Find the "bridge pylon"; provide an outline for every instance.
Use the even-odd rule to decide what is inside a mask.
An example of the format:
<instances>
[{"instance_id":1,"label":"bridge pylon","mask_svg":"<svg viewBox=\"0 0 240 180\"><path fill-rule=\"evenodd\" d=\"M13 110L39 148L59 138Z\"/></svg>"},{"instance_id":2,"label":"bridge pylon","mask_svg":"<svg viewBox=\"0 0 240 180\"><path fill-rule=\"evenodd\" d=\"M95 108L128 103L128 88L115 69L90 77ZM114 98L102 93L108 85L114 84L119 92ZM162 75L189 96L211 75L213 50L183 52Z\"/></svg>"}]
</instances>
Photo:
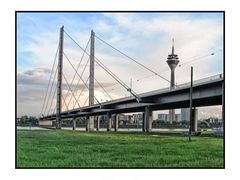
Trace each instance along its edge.
<instances>
[{"instance_id":1,"label":"bridge pylon","mask_svg":"<svg viewBox=\"0 0 240 180\"><path fill-rule=\"evenodd\" d=\"M93 30L91 30L91 34L90 47L90 67L89 84L89 106L95 105L94 104L94 66L95 50L95 34ZM89 116L87 119L87 125L86 130L89 131L93 131L94 129L94 116Z\"/></svg>"},{"instance_id":2,"label":"bridge pylon","mask_svg":"<svg viewBox=\"0 0 240 180\"><path fill-rule=\"evenodd\" d=\"M64 32L64 27L63 25L60 29L59 47L58 61L58 65L57 82L57 97L56 114L56 129L61 129L61 120L62 102L62 79L63 61L63 50Z\"/></svg>"}]
</instances>

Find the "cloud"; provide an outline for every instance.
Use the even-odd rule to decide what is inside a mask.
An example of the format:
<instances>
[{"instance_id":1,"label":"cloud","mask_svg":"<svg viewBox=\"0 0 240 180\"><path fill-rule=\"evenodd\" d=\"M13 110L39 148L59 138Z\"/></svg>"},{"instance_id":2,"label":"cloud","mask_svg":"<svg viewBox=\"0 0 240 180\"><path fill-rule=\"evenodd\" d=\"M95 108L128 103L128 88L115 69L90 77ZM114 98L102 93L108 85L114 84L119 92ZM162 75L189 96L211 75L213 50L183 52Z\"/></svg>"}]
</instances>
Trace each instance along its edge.
<instances>
[{"instance_id":1,"label":"cloud","mask_svg":"<svg viewBox=\"0 0 240 180\"><path fill-rule=\"evenodd\" d=\"M221 119L222 117L222 107L220 106L211 106L209 107L202 107L198 108L199 116L198 114L199 119L205 119L211 117L216 117Z\"/></svg>"},{"instance_id":2,"label":"cloud","mask_svg":"<svg viewBox=\"0 0 240 180\"><path fill-rule=\"evenodd\" d=\"M34 68L36 69L31 69L17 74L17 84L20 85L27 85L31 87L31 86L36 85L47 85L47 82L45 78L43 78L49 75L50 75L51 70L46 68Z\"/></svg>"},{"instance_id":3,"label":"cloud","mask_svg":"<svg viewBox=\"0 0 240 180\"><path fill-rule=\"evenodd\" d=\"M39 116L43 105L46 92L48 84L48 80L51 72L51 70L46 68L37 68L31 69L17 74L17 98L18 114L21 115L27 114ZM83 82L79 81L79 77L76 77L76 81L70 86L71 90L69 88L70 82L69 80L68 84L64 81L62 86L63 90L63 94L67 104L69 104L72 108L83 88L83 93L79 99L79 104L82 105L84 104L83 99L85 100L88 96L88 91ZM56 103L56 94L55 90L56 86L56 80L52 86L52 80L51 82L48 91L46 103L44 107L46 113L53 111ZM99 81L99 83L95 82L95 88L96 96L99 101L105 101L110 99L107 94L101 93L104 92L102 88L107 88L112 86L115 84ZM116 98L116 95L109 93L112 97ZM72 93L74 90L74 98ZM66 106L64 101L63 104ZM86 85L88 86L88 82ZM51 102L53 98L53 102Z\"/></svg>"},{"instance_id":4,"label":"cloud","mask_svg":"<svg viewBox=\"0 0 240 180\"><path fill-rule=\"evenodd\" d=\"M34 68L36 69L26 71L25 73L24 71L24 74L32 76L33 75L39 75L49 73L51 72L51 70L46 68Z\"/></svg>"}]
</instances>

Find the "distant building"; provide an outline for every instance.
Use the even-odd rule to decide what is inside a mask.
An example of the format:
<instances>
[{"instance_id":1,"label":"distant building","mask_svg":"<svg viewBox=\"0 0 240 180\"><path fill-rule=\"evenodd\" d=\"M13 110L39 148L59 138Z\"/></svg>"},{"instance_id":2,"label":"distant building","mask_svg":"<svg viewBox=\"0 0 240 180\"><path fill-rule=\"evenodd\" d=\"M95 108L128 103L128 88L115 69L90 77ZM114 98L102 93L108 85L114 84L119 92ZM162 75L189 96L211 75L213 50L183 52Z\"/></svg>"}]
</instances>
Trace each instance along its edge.
<instances>
[{"instance_id":1,"label":"distant building","mask_svg":"<svg viewBox=\"0 0 240 180\"><path fill-rule=\"evenodd\" d=\"M175 121L181 121L181 114L175 114Z\"/></svg>"},{"instance_id":2,"label":"distant building","mask_svg":"<svg viewBox=\"0 0 240 180\"><path fill-rule=\"evenodd\" d=\"M141 123L143 119L143 117L142 113L137 113L139 114L135 114L131 115L133 116L133 122L136 123Z\"/></svg>"},{"instance_id":3,"label":"distant building","mask_svg":"<svg viewBox=\"0 0 240 180\"><path fill-rule=\"evenodd\" d=\"M143 117L142 113L137 114L128 115L122 114L118 114L118 120L120 125L127 124L135 124L142 123L143 119Z\"/></svg>"},{"instance_id":4,"label":"distant building","mask_svg":"<svg viewBox=\"0 0 240 180\"><path fill-rule=\"evenodd\" d=\"M118 114L118 120L120 125L126 124L124 125L129 124L133 123L133 119L132 115Z\"/></svg>"},{"instance_id":5,"label":"distant building","mask_svg":"<svg viewBox=\"0 0 240 180\"><path fill-rule=\"evenodd\" d=\"M217 117L211 117L205 120L205 121L212 124L217 123L222 123L222 119L218 119Z\"/></svg>"},{"instance_id":6,"label":"distant building","mask_svg":"<svg viewBox=\"0 0 240 180\"><path fill-rule=\"evenodd\" d=\"M182 109L181 110L181 120L184 121L184 120L189 121L190 119L190 112L189 108L184 108Z\"/></svg>"},{"instance_id":7,"label":"distant building","mask_svg":"<svg viewBox=\"0 0 240 180\"><path fill-rule=\"evenodd\" d=\"M123 114L118 114L119 121L124 121L125 119L125 115Z\"/></svg>"},{"instance_id":8,"label":"distant building","mask_svg":"<svg viewBox=\"0 0 240 180\"><path fill-rule=\"evenodd\" d=\"M100 123L104 123L103 124L107 123L107 117L105 115L101 115L103 116L100 116Z\"/></svg>"},{"instance_id":9,"label":"distant building","mask_svg":"<svg viewBox=\"0 0 240 180\"><path fill-rule=\"evenodd\" d=\"M169 119L169 115L167 114L158 114L158 120L163 121L168 121Z\"/></svg>"},{"instance_id":10,"label":"distant building","mask_svg":"<svg viewBox=\"0 0 240 180\"><path fill-rule=\"evenodd\" d=\"M127 124L133 124L134 120L132 115L125 115L126 120L125 118Z\"/></svg>"},{"instance_id":11,"label":"distant building","mask_svg":"<svg viewBox=\"0 0 240 180\"><path fill-rule=\"evenodd\" d=\"M169 121L169 114L164 114L160 113L162 114L158 114L158 120L163 121ZM181 114L175 114L175 121L181 121Z\"/></svg>"},{"instance_id":12,"label":"distant building","mask_svg":"<svg viewBox=\"0 0 240 180\"><path fill-rule=\"evenodd\" d=\"M118 117L119 125L123 125L125 121L125 115L123 114L118 114Z\"/></svg>"}]
</instances>

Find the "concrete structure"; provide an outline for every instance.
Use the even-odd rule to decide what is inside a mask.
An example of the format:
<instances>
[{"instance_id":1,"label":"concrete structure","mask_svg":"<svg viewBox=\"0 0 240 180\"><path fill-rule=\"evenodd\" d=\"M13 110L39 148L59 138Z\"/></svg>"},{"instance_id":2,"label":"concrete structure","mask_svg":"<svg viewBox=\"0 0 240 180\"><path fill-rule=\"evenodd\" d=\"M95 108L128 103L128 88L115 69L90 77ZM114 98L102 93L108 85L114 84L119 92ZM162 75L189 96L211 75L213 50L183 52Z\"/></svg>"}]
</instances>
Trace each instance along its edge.
<instances>
[{"instance_id":1,"label":"concrete structure","mask_svg":"<svg viewBox=\"0 0 240 180\"><path fill-rule=\"evenodd\" d=\"M74 116L72 122L73 120L73 130L76 130L76 118Z\"/></svg>"},{"instance_id":2,"label":"concrete structure","mask_svg":"<svg viewBox=\"0 0 240 180\"><path fill-rule=\"evenodd\" d=\"M146 123L145 112L143 112L143 116L142 127L142 131L145 132L146 132Z\"/></svg>"},{"instance_id":3,"label":"concrete structure","mask_svg":"<svg viewBox=\"0 0 240 180\"><path fill-rule=\"evenodd\" d=\"M95 116L96 118L96 130L99 131L100 129L100 120L101 116Z\"/></svg>"},{"instance_id":4,"label":"concrete structure","mask_svg":"<svg viewBox=\"0 0 240 180\"><path fill-rule=\"evenodd\" d=\"M150 106L146 106L145 109L144 123L146 124L145 127L146 128L145 131L150 132L152 129L152 119L153 121L152 107Z\"/></svg>"},{"instance_id":5,"label":"concrete structure","mask_svg":"<svg viewBox=\"0 0 240 180\"><path fill-rule=\"evenodd\" d=\"M101 103L101 106L97 104L93 106L88 106L67 111L62 112L62 117L67 118L71 117L75 115L79 117L83 117L87 115L106 115L108 112L120 114L120 113L141 112L145 112L145 107L151 105L153 110L166 110L171 107L176 108L185 108L189 107L189 84L178 85L174 90L169 90L169 88L161 89L145 93L138 94L142 101L139 104L134 97L128 97ZM199 80L194 82L193 91L193 106L195 107L202 106L221 105L222 101L222 83L224 83L223 79L218 75L208 78ZM51 119L53 120L57 117L53 114L40 119Z\"/></svg>"},{"instance_id":6,"label":"concrete structure","mask_svg":"<svg viewBox=\"0 0 240 180\"><path fill-rule=\"evenodd\" d=\"M62 67L63 61L63 45L64 31L64 27L63 25L60 29L59 47L58 63L57 84L57 97L56 114L56 129L61 129L61 117L62 101L62 73L63 65Z\"/></svg>"},{"instance_id":7,"label":"concrete structure","mask_svg":"<svg viewBox=\"0 0 240 180\"><path fill-rule=\"evenodd\" d=\"M95 47L94 48L95 44L95 34L92 29L91 33L91 37L90 52L90 69L89 84L89 103L90 107L92 105L94 105L94 61L95 51L94 53Z\"/></svg>"},{"instance_id":8,"label":"concrete structure","mask_svg":"<svg viewBox=\"0 0 240 180\"><path fill-rule=\"evenodd\" d=\"M86 115L86 131L94 131L94 116L90 116Z\"/></svg>"},{"instance_id":9,"label":"concrete structure","mask_svg":"<svg viewBox=\"0 0 240 180\"><path fill-rule=\"evenodd\" d=\"M52 127L53 123L53 121L51 120L39 120L39 126L42 127Z\"/></svg>"},{"instance_id":10,"label":"concrete structure","mask_svg":"<svg viewBox=\"0 0 240 180\"><path fill-rule=\"evenodd\" d=\"M87 116L85 116L86 118L86 131L93 131L94 129L94 116L85 115Z\"/></svg>"},{"instance_id":11,"label":"concrete structure","mask_svg":"<svg viewBox=\"0 0 240 180\"><path fill-rule=\"evenodd\" d=\"M114 131L117 132L118 130L118 118L119 118L117 114L115 114L114 117Z\"/></svg>"},{"instance_id":12,"label":"concrete structure","mask_svg":"<svg viewBox=\"0 0 240 180\"><path fill-rule=\"evenodd\" d=\"M94 48L95 44L95 34L92 29L91 33L91 37L90 52L90 68L89 85L89 106L93 106L94 104L94 57L95 51L94 53L95 47ZM94 129L94 116L89 116L88 121L89 121L88 124L89 125L87 129L87 131L93 131Z\"/></svg>"},{"instance_id":13,"label":"concrete structure","mask_svg":"<svg viewBox=\"0 0 240 180\"><path fill-rule=\"evenodd\" d=\"M112 129L112 114L109 112L107 112L107 123L108 123L107 127L107 131L111 131Z\"/></svg>"},{"instance_id":14,"label":"concrete structure","mask_svg":"<svg viewBox=\"0 0 240 180\"><path fill-rule=\"evenodd\" d=\"M171 90L175 88L175 67L176 69L178 62L179 64L179 60L177 59L179 59L177 54L174 54L174 38L172 41L172 53L168 55L167 61L166 61L169 66L171 70L171 77L170 88ZM171 124L175 119L175 111L174 109L170 109L169 112L169 118Z\"/></svg>"},{"instance_id":15,"label":"concrete structure","mask_svg":"<svg viewBox=\"0 0 240 180\"><path fill-rule=\"evenodd\" d=\"M95 104L97 105L89 106L62 112L62 118L70 118L74 116L77 117L83 117L87 115L92 116L111 114L117 114L135 112L141 112L145 114L145 108L150 106L152 110L166 110L172 108L176 109L181 108L185 108L189 107L189 84L181 84L173 90L169 90L169 88L162 89L140 94L139 95L142 101L138 103L134 97L128 97L124 98L101 103L101 105ZM224 81L221 75L218 75L194 81L193 92L193 107L203 106L218 105L222 105L222 89ZM55 120L56 116L53 114L40 119L49 120ZM144 115L143 127L143 131L146 129L145 122L149 116Z\"/></svg>"}]
</instances>

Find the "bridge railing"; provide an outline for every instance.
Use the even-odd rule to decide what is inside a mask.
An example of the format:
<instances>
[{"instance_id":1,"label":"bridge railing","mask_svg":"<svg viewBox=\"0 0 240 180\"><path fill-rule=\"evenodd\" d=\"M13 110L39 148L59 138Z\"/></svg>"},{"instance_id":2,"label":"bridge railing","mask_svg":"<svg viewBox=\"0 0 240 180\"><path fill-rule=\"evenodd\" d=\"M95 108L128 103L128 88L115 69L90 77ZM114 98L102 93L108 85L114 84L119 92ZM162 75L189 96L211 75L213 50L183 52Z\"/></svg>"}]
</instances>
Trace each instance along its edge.
<instances>
[{"instance_id":1,"label":"bridge railing","mask_svg":"<svg viewBox=\"0 0 240 180\"><path fill-rule=\"evenodd\" d=\"M208 77L200 79L197 80L193 82L194 87L196 85L197 85L207 82L216 80L223 79L223 74L218 74L216 75L215 75ZM155 94L167 92L170 90L170 87L165 87L167 88L164 88L156 90L150 92L146 92L139 94L141 97L148 96L150 93L151 95ZM186 83L184 83L176 86L175 89L182 88L190 86L190 82ZM122 98L117 99L107 102L110 103L122 101L130 98L128 97L124 97ZM133 98L135 97L130 97Z\"/></svg>"},{"instance_id":2,"label":"bridge railing","mask_svg":"<svg viewBox=\"0 0 240 180\"><path fill-rule=\"evenodd\" d=\"M193 82L194 87L196 85L197 85L207 82L216 80L223 79L223 74L218 74L216 75L215 75L208 77L200 79L197 80ZM143 96L147 96L149 94L168 92L170 89L170 87L166 87L168 88L164 88L156 90L150 92L146 92L141 94ZM191 86L190 85L190 82L186 83L185 83L177 85L175 88L176 89L187 87ZM127 99L125 98L120 98L123 99ZM116 101L119 100L118 98Z\"/></svg>"},{"instance_id":3,"label":"bridge railing","mask_svg":"<svg viewBox=\"0 0 240 180\"><path fill-rule=\"evenodd\" d=\"M197 81L193 81L193 85L196 85L201 84L205 82L212 81L216 80L223 79L223 74L221 74L223 73L219 74L208 77L196 80ZM190 86L190 82L186 83L182 83L184 84L177 85L176 90L178 88L187 87L185 86Z\"/></svg>"}]
</instances>

